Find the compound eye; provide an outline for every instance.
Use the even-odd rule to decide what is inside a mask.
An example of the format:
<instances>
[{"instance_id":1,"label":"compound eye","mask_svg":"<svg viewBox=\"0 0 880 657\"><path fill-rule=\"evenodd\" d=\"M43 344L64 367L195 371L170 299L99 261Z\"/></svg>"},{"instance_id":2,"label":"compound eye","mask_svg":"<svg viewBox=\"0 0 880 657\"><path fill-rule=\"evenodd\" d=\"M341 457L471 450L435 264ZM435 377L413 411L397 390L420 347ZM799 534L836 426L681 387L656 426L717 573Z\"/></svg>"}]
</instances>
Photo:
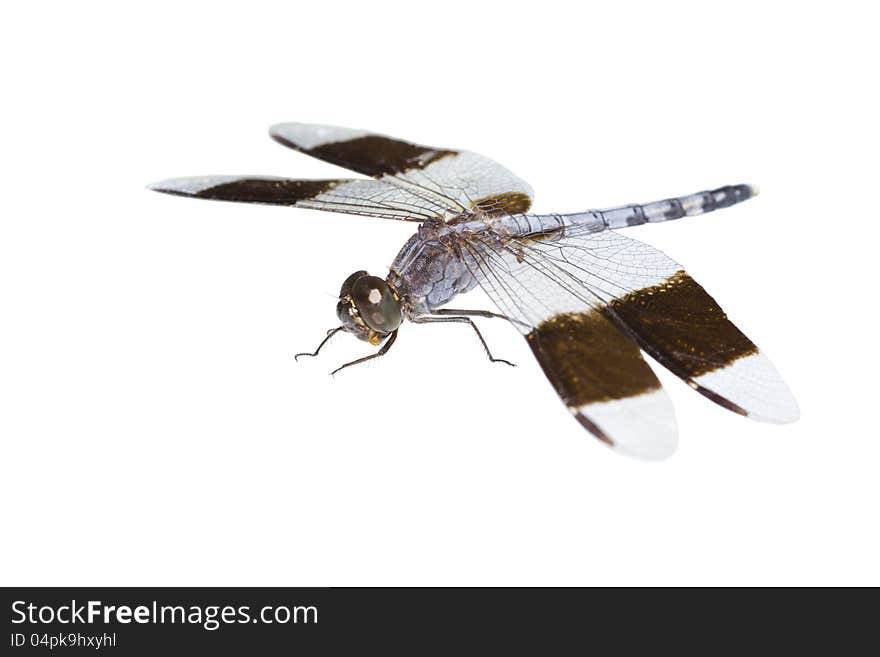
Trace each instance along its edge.
<instances>
[{"instance_id":1,"label":"compound eye","mask_svg":"<svg viewBox=\"0 0 880 657\"><path fill-rule=\"evenodd\" d=\"M353 302L361 318L370 328L379 333L387 334L398 328L402 321L402 312L400 304L385 281L377 277L367 275L359 278L352 284L350 294Z\"/></svg>"},{"instance_id":2,"label":"compound eye","mask_svg":"<svg viewBox=\"0 0 880 657\"><path fill-rule=\"evenodd\" d=\"M341 298L347 296L351 293L352 286L355 281L364 276L367 276L367 272L363 270L354 273L347 277L341 287L339 297Z\"/></svg>"},{"instance_id":3,"label":"compound eye","mask_svg":"<svg viewBox=\"0 0 880 657\"><path fill-rule=\"evenodd\" d=\"M341 300L337 303L336 312L337 316L342 323L347 326L352 323L351 319L350 308L350 302L348 301Z\"/></svg>"}]
</instances>

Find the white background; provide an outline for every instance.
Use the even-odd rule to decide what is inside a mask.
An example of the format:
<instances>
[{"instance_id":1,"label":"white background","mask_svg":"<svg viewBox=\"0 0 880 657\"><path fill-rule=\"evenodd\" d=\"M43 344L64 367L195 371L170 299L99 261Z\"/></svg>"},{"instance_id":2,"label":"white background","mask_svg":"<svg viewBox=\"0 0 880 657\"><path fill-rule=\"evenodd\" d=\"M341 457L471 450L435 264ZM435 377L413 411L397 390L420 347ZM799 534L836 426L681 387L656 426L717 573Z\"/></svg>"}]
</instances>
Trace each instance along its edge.
<instances>
[{"instance_id":1,"label":"white background","mask_svg":"<svg viewBox=\"0 0 880 657\"><path fill-rule=\"evenodd\" d=\"M19 3L2 9L2 200L0 244L0 472L2 584L172 585L517 584L880 584L878 525L877 332L877 104L875 18L841 1L822 9L743 2L708 10L703 3L603 3L596 9L546 1L535 3L181 3ZM222 172L334 178L343 171L272 144L265 129L278 121L310 121L371 129L427 144L475 150L500 161L535 186L537 211L567 211L645 201L743 181L761 185L760 198L713 215L628 230L681 261L774 361L799 399L804 417L790 426L762 425L725 412L661 371L677 410L681 439L678 455L660 464L632 461L608 451L570 419L515 330L486 320L481 325L496 354L519 363L518 369L489 364L466 328L406 325L387 359L331 378L327 372L370 348L344 335L313 361L294 363L292 353L312 348L334 323L335 296L344 277L362 267L382 276L413 225L282 208L191 201L149 193L145 183L173 176ZM490 302L477 290L461 302L485 308Z\"/></svg>"}]
</instances>

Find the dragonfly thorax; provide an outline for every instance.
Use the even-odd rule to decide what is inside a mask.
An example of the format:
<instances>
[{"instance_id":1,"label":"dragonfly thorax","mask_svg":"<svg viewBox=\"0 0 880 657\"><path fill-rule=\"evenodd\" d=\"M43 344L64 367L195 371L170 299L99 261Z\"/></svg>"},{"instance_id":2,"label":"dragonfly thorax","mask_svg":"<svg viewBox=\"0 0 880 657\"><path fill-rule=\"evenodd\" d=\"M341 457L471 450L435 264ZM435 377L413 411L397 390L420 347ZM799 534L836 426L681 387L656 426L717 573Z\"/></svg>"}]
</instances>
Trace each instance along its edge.
<instances>
[{"instance_id":1,"label":"dragonfly thorax","mask_svg":"<svg viewBox=\"0 0 880 657\"><path fill-rule=\"evenodd\" d=\"M353 334L359 338L375 345L399 327L403 318L402 304L399 297L390 285L383 279L371 275L362 270L354 273L345 280L341 288L336 311L344 330Z\"/></svg>"}]
</instances>

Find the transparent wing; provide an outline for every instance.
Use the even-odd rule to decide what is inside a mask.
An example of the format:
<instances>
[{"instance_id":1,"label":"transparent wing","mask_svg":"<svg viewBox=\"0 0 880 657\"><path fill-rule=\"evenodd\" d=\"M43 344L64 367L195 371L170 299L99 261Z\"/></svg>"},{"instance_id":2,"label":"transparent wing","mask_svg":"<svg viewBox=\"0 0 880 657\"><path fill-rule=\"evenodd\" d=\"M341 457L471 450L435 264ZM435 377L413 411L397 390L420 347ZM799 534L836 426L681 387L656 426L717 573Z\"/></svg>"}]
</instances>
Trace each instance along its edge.
<instances>
[{"instance_id":1,"label":"transparent wing","mask_svg":"<svg viewBox=\"0 0 880 657\"><path fill-rule=\"evenodd\" d=\"M446 208L434 199L382 181L364 179L300 180L272 177L246 176L204 176L171 179L152 184L150 188L159 192L196 198L290 206L344 213L419 222L444 216Z\"/></svg>"},{"instance_id":2,"label":"transparent wing","mask_svg":"<svg viewBox=\"0 0 880 657\"><path fill-rule=\"evenodd\" d=\"M452 215L477 212L492 216L526 212L531 204L533 194L531 187L504 167L487 158L472 152L424 146L365 131L332 126L296 123L283 123L272 127L269 134L279 143L327 162L409 189L443 204Z\"/></svg>"},{"instance_id":3,"label":"transparent wing","mask_svg":"<svg viewBox=\"0 0 880 657\"><path fill-rule=\"evenodd\" d=\"M673 260L657 249L613 231L594 232L588 227L570 227L550 232L539 238L510 239L507 248L527 254L526 261L539 263L553 280L574 294L587 295L604 308L603 314L624 326L643 350L702 394L725 408L758 420L781 423L794 421L800 415L796 401L774 366L755 344L732 323L716 301Z\"/></svg>"},{"instance_id":4,"label":"transparent wing","mask_svg":"<svg viewBox=\"0 0 880 657\"><path fill-rule=\"evenodd\" d=\"M674 452L677 442L677 430L672 405L655 375L642 357L638 345L605 311L605 304L581 285L574 285L566 274L523 241L515 246L493 234L482 233L461 242L460 247L464 262L499 308L523 334L545 374L563 401L578 421L605 444L627 455L648 459L664 458Z\"/></svg>"}]
</instances>

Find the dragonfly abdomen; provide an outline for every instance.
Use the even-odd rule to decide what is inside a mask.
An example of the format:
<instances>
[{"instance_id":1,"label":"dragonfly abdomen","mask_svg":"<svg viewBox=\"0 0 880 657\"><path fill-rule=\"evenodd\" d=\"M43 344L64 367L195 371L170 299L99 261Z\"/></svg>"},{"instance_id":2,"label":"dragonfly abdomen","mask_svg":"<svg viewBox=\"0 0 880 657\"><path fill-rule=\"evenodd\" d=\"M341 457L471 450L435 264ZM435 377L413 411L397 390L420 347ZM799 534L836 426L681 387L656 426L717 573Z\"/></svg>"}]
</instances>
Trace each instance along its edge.
<instances>
[{"instance_id":1,"label":"dragonfly abdomen","mask_svg":"<svg viewBox=\"0 0 880 657\"><path fill-rule=\"evenodd\" d=\"M757 195L758 191L754 186L741 184L721 187L714 190L708 190L685 196L666 199L642 205L635 204L591 212L590 214L599 216L607 228L615 229L644 224L668 221L690 216L696 216L734 205Z\"/></svg>"}]
</instances>

